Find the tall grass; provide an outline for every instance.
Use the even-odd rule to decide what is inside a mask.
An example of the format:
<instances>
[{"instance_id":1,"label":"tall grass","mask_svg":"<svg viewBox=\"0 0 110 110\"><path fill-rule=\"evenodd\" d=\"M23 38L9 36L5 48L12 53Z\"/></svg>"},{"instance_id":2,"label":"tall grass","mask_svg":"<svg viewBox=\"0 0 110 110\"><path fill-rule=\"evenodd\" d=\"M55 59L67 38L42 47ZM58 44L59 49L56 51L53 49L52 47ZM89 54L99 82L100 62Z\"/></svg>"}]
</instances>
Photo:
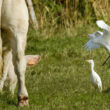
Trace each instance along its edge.
<instances>
[{"instance_id":1,"label":"tall grass","mask_svg":"<svg viewBox=\"0 0 110 110\"><path fill-rule=\"evenodd\" d=\"M109 0L33 0L35 10L36 14L36 15L38 19L40 30L41 28L50 27L56 29L60 26L66 28L66 29L76 25L79 23L87 23L91 24L97 19L104 19L105 21L109 21L110 17L109 11L110 13L110 6L109 8L110 2Z\"/></svg>"}]
</instances>

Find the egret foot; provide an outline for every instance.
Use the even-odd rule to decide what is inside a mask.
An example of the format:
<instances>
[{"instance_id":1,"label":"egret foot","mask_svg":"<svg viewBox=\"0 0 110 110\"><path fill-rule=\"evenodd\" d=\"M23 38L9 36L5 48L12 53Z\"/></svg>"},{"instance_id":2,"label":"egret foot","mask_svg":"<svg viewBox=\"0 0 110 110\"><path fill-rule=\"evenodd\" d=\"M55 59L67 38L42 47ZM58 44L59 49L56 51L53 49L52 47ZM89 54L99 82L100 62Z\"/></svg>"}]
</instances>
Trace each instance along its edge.
<instances>
[{"instance_id":1,"label":"egret foot","mask_svg":"<svg viewBox=\"0 0 110 110\"><path fill-rule=\"evenodd\" d=\"M22 107L27 106L29 106L29 101L27 96L19 96L18 99L18 106Z\"/></svg>"}]
</instances>

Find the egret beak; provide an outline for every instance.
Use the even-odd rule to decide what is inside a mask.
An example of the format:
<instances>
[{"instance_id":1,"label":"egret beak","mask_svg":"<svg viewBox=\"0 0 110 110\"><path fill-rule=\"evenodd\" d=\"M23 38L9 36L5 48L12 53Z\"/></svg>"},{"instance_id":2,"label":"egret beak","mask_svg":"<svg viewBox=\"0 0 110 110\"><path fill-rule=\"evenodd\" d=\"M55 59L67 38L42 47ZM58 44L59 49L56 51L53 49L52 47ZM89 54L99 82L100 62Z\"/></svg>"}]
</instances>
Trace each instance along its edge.
<instances>
[{"instance_id":1,"label":"egret beak","mask_svg":"<svg viewBox=\"0 0 110 110\"><path fill-rule=\"evenodd\" d=\"M109 55L102 65L103 66L104 66L110 57L110 55Z\"/></svg>"}]
</instances>

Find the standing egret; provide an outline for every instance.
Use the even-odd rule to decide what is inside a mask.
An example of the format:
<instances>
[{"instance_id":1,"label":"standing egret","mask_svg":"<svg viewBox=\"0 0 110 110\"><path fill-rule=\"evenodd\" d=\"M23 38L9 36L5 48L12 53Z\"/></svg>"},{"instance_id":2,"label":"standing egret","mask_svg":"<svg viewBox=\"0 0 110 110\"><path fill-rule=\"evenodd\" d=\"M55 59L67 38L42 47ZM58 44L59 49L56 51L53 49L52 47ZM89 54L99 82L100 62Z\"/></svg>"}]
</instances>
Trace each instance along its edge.
<instances>
[{"instance_id":1,"label":"standing egret","mask_svg":"<svg viewBox=\"0 0 110 110\"><path fill-rule=\"evenodd\" d=\"M102 89L102 84L101 79L98 74L94 71L94 62L91 58L91 60L87 60L87 63L88 61L91 65L91 71L90 80L92 84L95 88L98 88L101 93Z\"/></svg>"},{"instance_id":2,"label":"standing egret","mask_svg":"<svg viewBox=\"0 0 110 110\"><path fill-rule=\"evenodd\" d=\"M88 34L88 36L90 39L84 46L86 49L87 50L95 49L100 47L101 46L105 48L109 53L109 55L103 64L104 65L110 57L110 26L109 26L106 24L105 23L103 20L99 20L97 21L96 22L96 23L100 28L104 30L104 32L102 32L98 31L92 34Z\"/></svg>"}]
</instances>

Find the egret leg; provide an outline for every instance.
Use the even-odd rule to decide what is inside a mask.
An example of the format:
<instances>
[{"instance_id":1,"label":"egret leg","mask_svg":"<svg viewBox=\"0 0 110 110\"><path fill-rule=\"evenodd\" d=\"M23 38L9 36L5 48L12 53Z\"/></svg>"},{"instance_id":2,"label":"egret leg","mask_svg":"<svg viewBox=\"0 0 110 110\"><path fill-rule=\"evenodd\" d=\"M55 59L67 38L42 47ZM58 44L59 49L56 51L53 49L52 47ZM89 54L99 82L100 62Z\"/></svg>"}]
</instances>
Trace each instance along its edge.
<instances>
[{"instance_id":1,"label":"egret leg","mask_svg":"<svg viewBox=\"0 0 110 110\"><path fill-rule=\"evenodd\" d=\"M109 55L102 65L103 66L104 66L110 57L110 55Z\"/></svg>"}]
</instances>

